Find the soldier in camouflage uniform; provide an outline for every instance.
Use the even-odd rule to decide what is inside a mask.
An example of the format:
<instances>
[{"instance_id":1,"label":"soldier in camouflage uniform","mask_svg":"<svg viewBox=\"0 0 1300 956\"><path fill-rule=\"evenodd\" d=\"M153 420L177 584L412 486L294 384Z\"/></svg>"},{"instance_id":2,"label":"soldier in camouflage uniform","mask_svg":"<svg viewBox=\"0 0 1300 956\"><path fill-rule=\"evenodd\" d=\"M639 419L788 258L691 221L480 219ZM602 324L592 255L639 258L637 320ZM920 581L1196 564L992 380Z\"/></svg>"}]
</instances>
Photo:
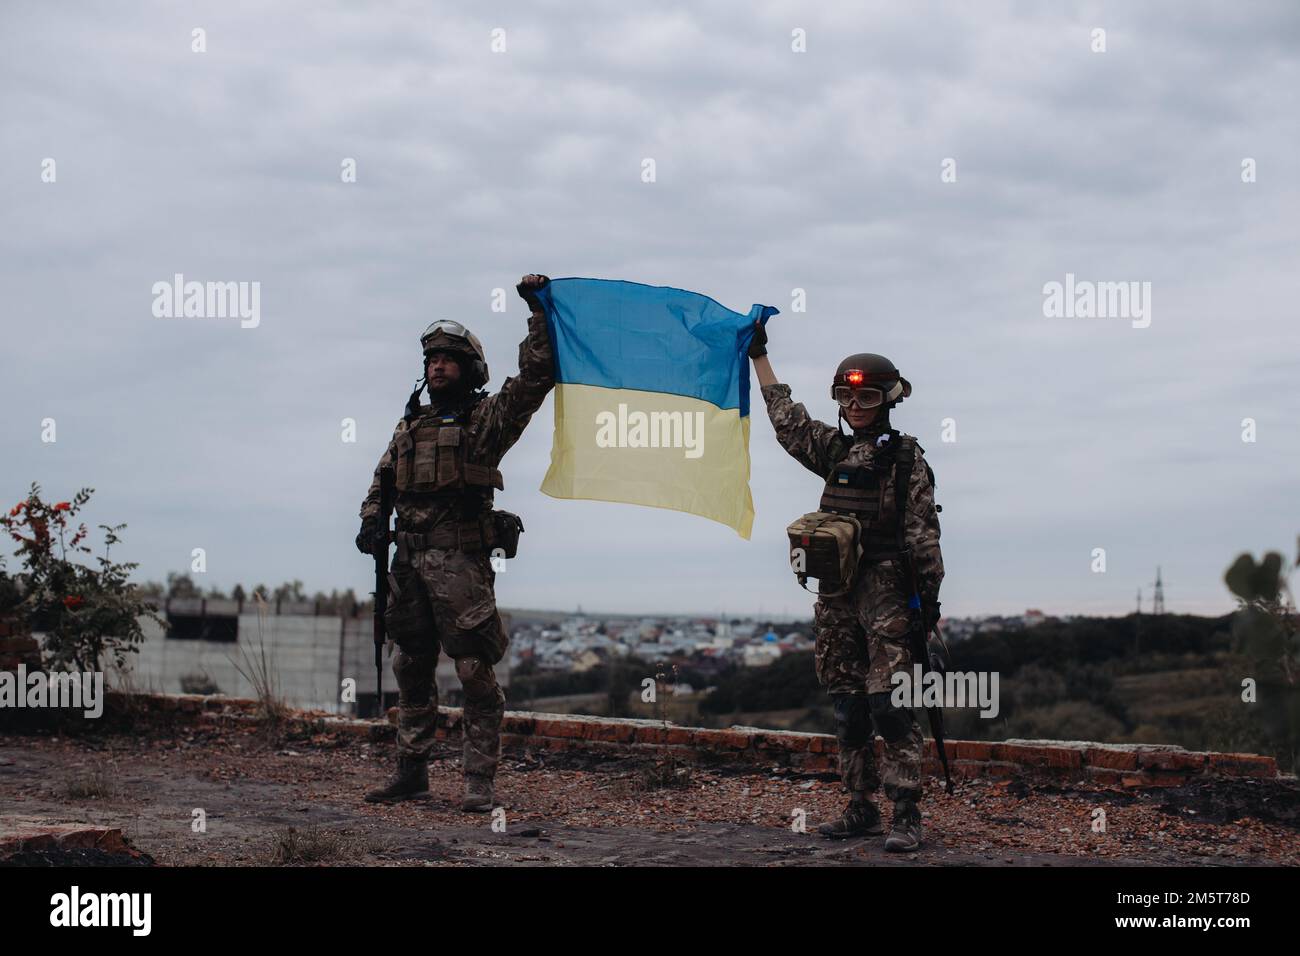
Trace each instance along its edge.
<instances>
[{"instance_id":1,"label":"soldier in camouflage uniform","mask_svg":"<svg viewBox=\"0 0 1300 956\"><path fill-rule=\"evenodd\" d=\"M906 575L899 557L900 529L895 502L895 458L905 446L914 459L907 485L901 539L914 555L926 633L939 618L939 588L944 575L933 476L915 439L891 429L888 410L911 394L911 387L889 360L869 352L848 357L839 367L831 392L853 434L812 419L803 405L792 402L789 386L778 383L766 354L767 333L759 324L750 351L777 439L790 455L827 482L819 511L852 514L861 521L864 553L856 581L845 595L818 598L815 608L815 663L818 679L832 697L839 745L839 772L851 801L840 819L820 826L819 833L834 838L883 833L880 813L869 797L883 783L886 796L894 802L893 823L885 849L899 852L917 849L922 839L920 810L923 735L910 709L891 706L891 674L911 671L912 661L906 638L915 621L908 605ZM882 766L877 766L873 747L876 733L884 740Z\"/></svg>"},{"instance_id":2,"label":"soldier in camouflage uniform","mask_svg":"<svg viewBox=\"0 0 1300 956\"><path fill-rule=\"evenodd\" d=\"M361 509L362 527L355 544L368 555L388 531L379 527L380 469L392 467L396 476L396 554L390 578L391 593L385 619L387 632L398 648L392 667L399 687L398 771L388 785L365 796L368 802L386 802L428 795L427 762L434 743L438 708L435 670L440 650L452 658L465 695L463 730L464 811L489 811L494 805L493 782L498 762L505 697L493 673L509 642L496 608L492 557L499 547L512 556L508 538L520 530L515 516L492 510L493 490L504 487L497 464L516 441L554 383L553 354L544 312L534 293L550 280L530 274L516 288L531 308L527 336L520 347L519 376L508 379L494 396L480 389L489 380L485 356L479 340L458 323L445 320L432 323L421 338L426 370L380 461ZM427 386L430 404L420 404L420 392Z\"/></svg>"}]
</instances>

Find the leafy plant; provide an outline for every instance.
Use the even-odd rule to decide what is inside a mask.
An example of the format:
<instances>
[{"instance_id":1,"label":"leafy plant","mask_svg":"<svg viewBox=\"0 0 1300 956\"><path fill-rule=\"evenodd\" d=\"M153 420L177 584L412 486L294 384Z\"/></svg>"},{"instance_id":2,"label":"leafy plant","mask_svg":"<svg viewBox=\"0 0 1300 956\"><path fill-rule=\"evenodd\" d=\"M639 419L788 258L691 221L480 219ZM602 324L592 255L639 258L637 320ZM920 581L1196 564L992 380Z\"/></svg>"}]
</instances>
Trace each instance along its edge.
<instances>
[{"instance_id":1,"label":"leafy plant","mask_svg":"<svg viewBox=\"0 0 1300 956\"><path fill-rule=\"evenodd\" d=\"M111 655L119 667L125 666L126 654L136 652L144 636L140 619L148 618L165 627L154 606L128 580L137 563L113 561L110 548L121 541L119 534L127 525L97 525L103 533L103 554L92 564L78 562L79 556L92 554L87 526L75 520L94 492L92 488L83 488L70 500L51 504L42 499L40 486L34 482L26 498L0 517L0 523L17 546L15 553L24 569L15 576L17 590L22 596L16 607L26 616L33 631L44 632L45 664L53 669L100 670L103 659Z\"/></svg>"}]
</instances>

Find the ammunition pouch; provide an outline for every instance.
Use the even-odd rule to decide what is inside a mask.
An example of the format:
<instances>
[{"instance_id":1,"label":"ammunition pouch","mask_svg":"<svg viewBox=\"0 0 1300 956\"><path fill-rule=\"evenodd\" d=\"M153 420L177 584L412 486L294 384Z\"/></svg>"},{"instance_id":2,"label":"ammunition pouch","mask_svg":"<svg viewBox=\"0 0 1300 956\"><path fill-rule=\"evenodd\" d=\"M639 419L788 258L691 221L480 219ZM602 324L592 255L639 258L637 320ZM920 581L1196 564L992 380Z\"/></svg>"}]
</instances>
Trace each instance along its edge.
<instances>
[{"instance_id":1,"label":"ammunition pouch","mask_svg":"<svg viewBox=\"0 0 1300 956\"><path fill-rule=\"evenodd\" d=\"M494 548L500 551L502 556L507 559L513 559L517 554L519 539L524 529L521 517L505 511L495 510L490 515L496 539Z\"/></svg>"},{"instance_id":2,"label":"ammunition pouch","mask_svg":"<svg viewBox=\"0 0 1300 956\"><path fill-rule=\"evenodd\" d=\"M819 511L804 515L788 526L791 566L801 586L806 590L823 596L837 596L850 590L855 582L862 554L861 535L861 524L855 517ZM818 580L818 591L813 592L806 585L809 576Z\"/></svg>"},{"instance_id":3,"label":"ammunition pouch","mask_svg":"<svg viewBox=\"0 0 1300 956\"><path fill-rule=\"evenodd\" d=\"M468 460L464 429L458 424L428 423L428 419L421 419L397 438L393 447L396 476L396 487L400 492L433 493L478 489L490 496L492 489L503 490L503 481L499 469Z\"/></svg>"}]
</instances>

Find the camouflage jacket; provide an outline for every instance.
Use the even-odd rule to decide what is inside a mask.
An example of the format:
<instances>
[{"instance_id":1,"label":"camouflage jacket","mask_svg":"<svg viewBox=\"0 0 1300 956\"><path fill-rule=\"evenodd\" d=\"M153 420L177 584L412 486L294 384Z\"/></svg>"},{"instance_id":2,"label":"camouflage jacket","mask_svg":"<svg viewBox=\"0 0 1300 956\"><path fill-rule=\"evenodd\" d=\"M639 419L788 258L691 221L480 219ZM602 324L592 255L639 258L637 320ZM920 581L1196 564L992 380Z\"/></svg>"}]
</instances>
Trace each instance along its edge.
<instances>
[{"instance_id":1,"label":"camouflage jacket","mask_svg":"<svg viewBox=\"0 0 1300 956\"><path fill-rule=\"evenodd\" d=\"M876 441L887 429L880 427L847 437L837 428L811 418L803 404L793 403L789 385L775 384L761 389L779 443L796 460L825 480L837 464L872 465L878 456L888 454L887 449L878 447ZM917 442L914 466L909 482L904 537L914 556L922 599L929 604L937 600L944 571L939 541L940 529L935 501L932 473ZM889 527L895 519L894 472L892 467L887 469L882 495L882 523Z\"/></svg>"},{"instance_id":2,"label":"camouflage jacket","mask_svg":"<svg viewBox=\"0 0 1300 956\"><path fill-rule=\"evenodd\" d=\"M473 461L495 468L518 439L554 384L554 364L552 348L544 314L538 311L529 316L527 336L520 345L518 376L507 378L498 393L481 398L470 412L464 429ZM429 531L442 522L460 520L464 505L451 498L404 491L397 496L396 509L401 527L407 530ZM379 515L380 469L395 462L394 444L408 428L408 421L399 419L387 448L377 464L371 484L361 506L360 515L363 519ZM454 410L421 405L421 414Z\"/></svg>"}]
</instances>

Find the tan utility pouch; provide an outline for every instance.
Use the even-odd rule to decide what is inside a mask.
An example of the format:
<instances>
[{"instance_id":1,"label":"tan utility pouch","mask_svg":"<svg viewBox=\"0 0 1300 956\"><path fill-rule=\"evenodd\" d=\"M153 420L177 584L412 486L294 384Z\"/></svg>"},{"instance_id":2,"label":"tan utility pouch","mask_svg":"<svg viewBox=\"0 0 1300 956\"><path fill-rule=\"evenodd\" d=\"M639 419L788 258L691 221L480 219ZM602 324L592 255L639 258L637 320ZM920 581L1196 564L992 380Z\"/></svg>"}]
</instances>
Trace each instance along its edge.
<instances>
[{"instance_id":1,"label":"tan utility pouch","mask_svg":"<svg viewBox=\"0 0 1300 956\"><path fill-rule=\"evenodd\" d=\"M861 555L861 524L855 517L825 512L814 512L802 516L788 526L791 568L804 589L821 596L837 596L850 590L855 580ZM812 592L806 585L809 577L818 579L818 591Z\"/></svg>"}]
</instances>

